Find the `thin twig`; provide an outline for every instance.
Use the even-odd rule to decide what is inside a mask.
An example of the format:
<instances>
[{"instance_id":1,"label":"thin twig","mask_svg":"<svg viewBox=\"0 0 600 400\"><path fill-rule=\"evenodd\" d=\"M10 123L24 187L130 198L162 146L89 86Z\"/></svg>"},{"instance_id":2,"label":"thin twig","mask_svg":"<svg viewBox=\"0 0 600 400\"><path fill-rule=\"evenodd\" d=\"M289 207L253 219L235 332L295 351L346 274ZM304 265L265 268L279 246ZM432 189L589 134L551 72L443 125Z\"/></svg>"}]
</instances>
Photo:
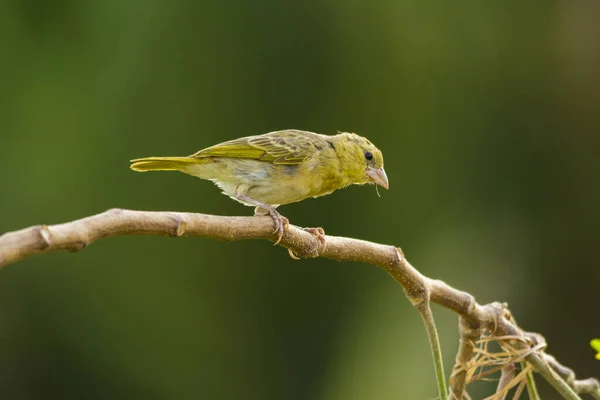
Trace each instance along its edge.
<instances>
[{"instance_id":1,"label":"thin twig","mask_svg":"<svg viewBox=\"0 0 600 400\"><path fill-rule=\"evenodd\" d=\"M440 400L448 400L448 394L445 375L444 371L442 353L437 330L431 309L429 301L427 300L414 304L423 319L428 337L434 363L434 367L436 378L438 385L438 391Z\"/></svg>"},{"instance_id":2,"label":"thin twig","mask_svg":"<svg viewBox=\"0 0 600 400\"><path fill-rule=\"evenodd\" d=\"M534 369L539 373L567 400L581 400L581 399L571 386L570 386L552 369L549 366L542 357L537 354L531 354L524 359L531 364Z\"/></svg>"},{"instance_id":3,"label":"thin twig","mask_svg":"<svg viewBox=\"0 0 600 400\"><path fill-rule=\"evenodd\" d=\"M512 366L512 370L510 372L513 376L508 377L508 376L505 377L504 368L502 371L503 373L498 386L495 394L484 399L485 400L503 400L507 395L509 390L525 381L525 377L527 370L522 371L514 378L514 364L508 364L507 366ZM508 379L504 381L502 378Z\"/></svg>"},{"instance_id":4,"label":"thin twig","mask_svg":"<svg viewBox=\"0 0 600 400\"><path fill-rule=\"evenodd\" d=\"M534 376L532 371L528 371L527 376L527 389L529 397L529 400L540 400L541 398L538 392L537 386L535 382ZM521 362L521 368L524 369L526 365L526 363L525 362Z\"/></svg>"},{"instance_id":5,"label":"thin twig","mask_svg":"<svg viewBox=\"0 0 600 400\"><path fill-rule=\"evenodd\" d=\"M582 380L576 380L574 371L560 364L553 356L544 353L542 354L544 363L547 364L551 371L556 372L568 385L572 386L576 393L589 394L596 399L600 399L600 382L594 378L590 378Z\"/></svg>"},{"instance_id":6,"label":"thin twig","mask_svg":"<svg viewBox=\"0 0 600 400\"><path fill-rule=\"evenodd\" d=\"M496 391L496 394L499 394L501 396L497 400L504 400L508 393L507 387L508 388L512 387L510 385L513 380L515 376L515 371L516 369L514 363L510 363L505 366L502 370L500 379L499 379Z\"/></svg>"}]
</instances>

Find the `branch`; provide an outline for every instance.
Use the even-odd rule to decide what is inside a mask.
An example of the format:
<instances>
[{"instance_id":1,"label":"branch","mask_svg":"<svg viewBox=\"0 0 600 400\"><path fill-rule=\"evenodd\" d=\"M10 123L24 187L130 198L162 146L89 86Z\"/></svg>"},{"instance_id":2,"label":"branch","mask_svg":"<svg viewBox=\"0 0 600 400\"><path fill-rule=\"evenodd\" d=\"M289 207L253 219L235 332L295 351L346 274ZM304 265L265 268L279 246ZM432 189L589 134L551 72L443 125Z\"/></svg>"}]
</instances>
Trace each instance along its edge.
<instances>
[{"instance_id":1,"label":"branch","mask_svg":"<svg viewBox=\"0 0 600 400\"><path fill-rule=\"evenodd\" d=\"M448 400L448 395L443 365L442 354L437 329L434 320L429 301L412 304L414 305L423 319L428 337L434 363L434 368L438 385L439 396L440 400Z\"/></svg>"},{"instance_id":2,"label":"branch","mask_svg":"<svg viewBox=\"0 0 600 400\"><path fill-rule=\"evenodd\" d=\"M231 217L179 212L154 212L113 209L103 213L59 225L40 225L0 235L0 267L20 260L31 255L61 250L78 251L100 238L121 235L199 236L229 241L252 239L265 239L275 242L277 238L273 231L273 220L269 217ZM377 265L389 273L402 287L413 304L432 301L458 314L462 323L478 333L486 332L493 336L511 336L523 338L524 343L533 335L525 332L512 322L506 305L498 303L479 305L470 294L453 288L441 281L428 278L419 273L406 259L399 248L350 238L325 236L325 241L320 241L318 237L300 228L290 225L286 230L280 244L299 257L308 258L323 257L339 261L355 261ZM530 354L525 359L566 398L573 398L573 390L591 394L597 399L600 394L600 386L597 379L575 380L574 373L543 352L539 351ZM471 351L466 340L463 344L467 353Z\"/></svg>"},{"instance_id":3,"label":"branch","mask_svg":"<svg viewBox=\"0 0 600 400\"><path fill-rule=\"evenodd\" d=\"M467 378L467 373L470 368L469 364L473 357L477 341L482 337L482 331L479 324L474 328L468 325L462 317L459 320L459 333L460 335L459 346L455 362L450 379L450 400L461 400L464 395Z\"/></svg>"}]
</instances>

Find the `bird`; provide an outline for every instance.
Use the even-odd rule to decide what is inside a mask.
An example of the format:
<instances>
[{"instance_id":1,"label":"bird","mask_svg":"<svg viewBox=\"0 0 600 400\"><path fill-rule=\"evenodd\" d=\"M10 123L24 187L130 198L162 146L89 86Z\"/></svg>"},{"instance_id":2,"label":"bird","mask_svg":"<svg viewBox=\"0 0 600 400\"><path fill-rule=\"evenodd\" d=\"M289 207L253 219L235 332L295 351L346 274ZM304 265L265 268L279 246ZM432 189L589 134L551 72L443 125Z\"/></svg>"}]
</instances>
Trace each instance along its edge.
<instances>
[{"instance_id":1,"label":"bird","mask_svg":"<svg viewBox=\"0 0 600 400\"><path fill-rule=\"evenodd\" d=\"M273 220L277 237L276 245L280 242L288 221L276 210L279 206L330 194L336 190L352 185L375 184L389 190L389 182L383 166L384 162L382 152L367 139L354 133L344 132L333 135L327 135L293 129L287 129L259 135L248 136L224 142L206 148L186 157L149 157L130 160L132 170L140 172L153 171L178 171L213 182L229 197L247 206L255 207L255 216L270 215ZM310 232L323 234L322 228L307 228Z\"/></svg>"}]
</instances>

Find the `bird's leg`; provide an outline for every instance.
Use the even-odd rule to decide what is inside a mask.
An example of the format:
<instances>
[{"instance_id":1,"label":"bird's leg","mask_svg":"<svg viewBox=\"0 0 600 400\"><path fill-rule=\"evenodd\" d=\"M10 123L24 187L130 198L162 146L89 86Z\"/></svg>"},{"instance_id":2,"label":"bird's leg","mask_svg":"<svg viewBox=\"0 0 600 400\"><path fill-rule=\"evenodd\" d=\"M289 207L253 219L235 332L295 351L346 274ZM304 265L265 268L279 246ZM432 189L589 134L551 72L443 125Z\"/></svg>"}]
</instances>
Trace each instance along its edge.
<instances>
[{"instance_id":1,"label":"bird's leg","mask_svg":"<svg viewBox=\"0 0 600 400\"><path fill-rule=\"evenodd\" d=\"M282 239L284 232L290 222L278 212L275 207L252 198L245 194L239 192L240 187L237 188L234 194L234 197L239 200L248 204L256 205L255 212L255 216L264 215L270 215L275 225L275 229L273 233L278 235L278 239L275 243L275 245L279 244Z\"/></svg>"},{"instance_id":2,"label":"bird's leg","mask_svg":"<svg viewBox=\"0 0 600 400\"><path fill-rule=\"evenodd\" d=\"M273 233L277 234L278 238L274 245L279 244L282 239L285 230L289 224L289 221L277 211L275 207L267 204L258 205L255 209L255 215L265 215L269 214L273 220L275 225L275 229Z\"/></svg>"}]
</instances>

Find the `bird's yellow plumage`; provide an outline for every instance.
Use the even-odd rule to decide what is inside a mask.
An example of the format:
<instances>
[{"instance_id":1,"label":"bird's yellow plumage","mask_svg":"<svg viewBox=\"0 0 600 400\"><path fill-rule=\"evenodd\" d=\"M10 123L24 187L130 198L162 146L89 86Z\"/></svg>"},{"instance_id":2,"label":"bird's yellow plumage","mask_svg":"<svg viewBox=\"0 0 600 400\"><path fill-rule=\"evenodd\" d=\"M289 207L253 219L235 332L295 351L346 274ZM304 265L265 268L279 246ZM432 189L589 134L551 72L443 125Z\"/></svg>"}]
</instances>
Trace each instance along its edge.
<instances>
[{"instance_id":1,"label":"bird's yellow plumage","mask_svg":"<svg viewBox=\"0 0 600 400\"><path fill-rule=\"evenodd\" d=\"M260 135L240 138L209 147L187 157L151 157L132 160L131 169L138 171L176 170L214 182L230 197L246 205L255 206L257 215L270 214L274 220L280 240L283 233L283 217L274 209L280 205L297 202L310 197L319 197L353 184L375 183L387 189L389 185L383 166L383 157L381 151L365 138L351 133L342 133L332 136L297 130L283 130Z\"/></svg>"}]
</instances>

